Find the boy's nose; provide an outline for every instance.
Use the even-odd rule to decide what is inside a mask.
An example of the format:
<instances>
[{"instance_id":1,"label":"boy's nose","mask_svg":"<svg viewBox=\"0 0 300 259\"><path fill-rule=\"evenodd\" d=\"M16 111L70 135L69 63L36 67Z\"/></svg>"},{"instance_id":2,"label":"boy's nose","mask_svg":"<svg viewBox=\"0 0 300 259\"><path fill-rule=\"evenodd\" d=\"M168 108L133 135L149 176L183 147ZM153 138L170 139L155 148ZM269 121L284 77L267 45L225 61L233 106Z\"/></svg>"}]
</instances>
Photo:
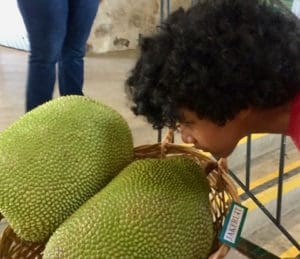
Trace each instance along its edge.
<instances>
[{"instance_id":1,"label":"boy's nose","mask_svg":"<svg viewBox=\"0 0 300 259\"><path fill-rule=\"evenodd\" d=\"M191 135L184 133L184 131L181 132L181 137L183 142L189 144L195 144L196 141L195 140Z\"/></svg>"}]
</instances>

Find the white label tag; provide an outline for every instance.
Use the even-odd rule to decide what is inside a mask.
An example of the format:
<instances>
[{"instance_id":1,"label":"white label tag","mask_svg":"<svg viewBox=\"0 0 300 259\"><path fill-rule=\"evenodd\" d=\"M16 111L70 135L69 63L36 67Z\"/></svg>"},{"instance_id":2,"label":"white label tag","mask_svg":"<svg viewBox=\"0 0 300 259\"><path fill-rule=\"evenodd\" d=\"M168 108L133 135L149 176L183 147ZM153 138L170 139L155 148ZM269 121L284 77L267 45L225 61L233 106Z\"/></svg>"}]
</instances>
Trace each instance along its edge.
<instances>
[{"instance_id":1,"label":"white label tag","mask_svg":"<svg viewBox=\"0 0 300 259\"><path fill-rule=\"evenodd\" d=\"M247 212L247 208L235 202L232 202L231 206L225 220L221 233L219 237L222 243L224 243L232 247L234 247L238 244L244 223Z\"/></svg>"}]
</instances>

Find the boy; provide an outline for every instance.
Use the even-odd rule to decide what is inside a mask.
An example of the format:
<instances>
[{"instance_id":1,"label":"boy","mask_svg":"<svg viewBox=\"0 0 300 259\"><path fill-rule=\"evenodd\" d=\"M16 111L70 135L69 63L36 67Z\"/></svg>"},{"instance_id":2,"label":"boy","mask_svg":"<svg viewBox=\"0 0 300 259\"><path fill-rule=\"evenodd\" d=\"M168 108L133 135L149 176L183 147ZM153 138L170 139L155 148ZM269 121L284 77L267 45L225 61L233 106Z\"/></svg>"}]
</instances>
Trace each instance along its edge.
<instances>
[{"instance_id":1,"label":"boy","mask_svg":"<svg viewBox=\"0 0 300 259\"><path fill-rule=\"evenodd\" d=\"M160 32L141 39L141 54L127 81L127 90L134 103L133 110L135 114L145 116L154 128L171 127L179 127L184 142L192 144L219 157L226 157L231 154L240 139L252 133L275 133L290 135L299 149L300 147L300 29L295 19L284 14L276 8L257 0L205 0L186 11L179 9L170 15L161 27Z\"/></svg>"}]
</instances>

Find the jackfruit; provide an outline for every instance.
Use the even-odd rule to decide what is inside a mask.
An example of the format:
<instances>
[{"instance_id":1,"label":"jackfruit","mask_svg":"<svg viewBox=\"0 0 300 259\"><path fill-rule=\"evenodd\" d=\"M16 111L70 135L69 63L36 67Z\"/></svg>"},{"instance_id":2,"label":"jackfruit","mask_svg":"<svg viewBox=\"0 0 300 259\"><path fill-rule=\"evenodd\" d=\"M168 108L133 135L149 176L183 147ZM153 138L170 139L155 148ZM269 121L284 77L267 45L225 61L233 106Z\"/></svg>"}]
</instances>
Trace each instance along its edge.
<instances>
[{"instance_id":1,"label":"jackfruit","mask_svg":"<svg viewBox=\"0 0 300 259\"><path fill-rule=\"evenodd\" d=\"M68 96L58 98L48 102L25 114L0 134L0 210L12 228L20 238L29 241L37 242L47 239L57 227L79 207L102 188L127 165L133 161L133 142L131 132L125 120L113 109L90 98L81 96Z\"/></svg>"},{"instance_id":2,"label":"jackfruit","mask_svg":"<svg viewBox=\"0 0 300 259\"><path fill-rule=\"evenodd\" d=\"M130 164L103 189L85 203L56 230L47 243L43 259L66 258L70 259L85 258L93 259L106 258L206 258L210 252L214 238L213 221L209 200L209 187L207 179L199 166L189 158L183 157L172 157L164 159L148 159L138 160Z\"/></svg>"}]
</instances>

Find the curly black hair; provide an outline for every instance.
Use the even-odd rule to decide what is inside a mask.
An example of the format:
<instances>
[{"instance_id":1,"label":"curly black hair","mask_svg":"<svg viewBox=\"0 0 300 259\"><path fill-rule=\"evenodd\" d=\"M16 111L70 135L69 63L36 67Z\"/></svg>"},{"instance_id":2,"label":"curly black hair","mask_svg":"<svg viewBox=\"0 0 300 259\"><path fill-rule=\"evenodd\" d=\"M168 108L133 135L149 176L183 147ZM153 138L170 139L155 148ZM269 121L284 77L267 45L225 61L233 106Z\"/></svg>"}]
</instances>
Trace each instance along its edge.
<instances>
[{"instance_id":1,"label":"curly black hair","mask_svg":"<svg viewBox=\"0 0 300 259\"><path fill-rule=\"evenodd\" d=\"M229 120L233 119L239 111L252 107L264 109L278 106L292 99L300 89L300 32L298 22L282 12L277 8L259 0L205 0L186 10L180 8L171 14L162 24L156 33L142 38L140 44L141 51L138 59L126 82L126 91L134 103L132 109L136 115L145 115L154 128L162 128L163 126L174 127L180 118L179 109L184 107L196 112L199 118L207 119L221 126Z\"/></svg>"}]
</instances>

